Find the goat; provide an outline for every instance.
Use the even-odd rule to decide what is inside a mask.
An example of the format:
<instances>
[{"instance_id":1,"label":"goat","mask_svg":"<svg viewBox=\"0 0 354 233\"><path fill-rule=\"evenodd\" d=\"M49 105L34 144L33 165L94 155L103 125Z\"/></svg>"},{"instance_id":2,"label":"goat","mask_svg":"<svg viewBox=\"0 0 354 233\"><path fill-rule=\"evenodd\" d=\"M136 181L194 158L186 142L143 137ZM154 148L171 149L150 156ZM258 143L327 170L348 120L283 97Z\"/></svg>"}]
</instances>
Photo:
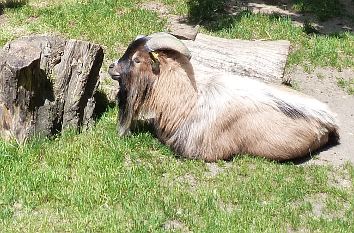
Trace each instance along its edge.
<instances>
[{"instance_id":1,"label":"goat","mask_svg":"<svg viewBox=\"0 0 354 233\"><path fill-rule=\"evenodd\" d=\"M108 71L112 78L119 81L120 87L117 97L119 104L118 132L120 136L128 135L133 122L140 118L152 117L152 124L156 134L160 141L168 145L174 152L185 157L195 159L202 159L209 162L221 159L227 160L238 154L251 154L279 161L294 159L305 156L320 148L331 141L338 142L339 138L338 129L335 116L324 103L288 88L267 84L260 81L228 74L227 73L213 74L207 77L194 74L193 68L190 62L191 55L187 47L178 39L168 33L156 33L149 36L140 36L130 44L122 57L110 66Z\"/></svg>"}]
</instances>

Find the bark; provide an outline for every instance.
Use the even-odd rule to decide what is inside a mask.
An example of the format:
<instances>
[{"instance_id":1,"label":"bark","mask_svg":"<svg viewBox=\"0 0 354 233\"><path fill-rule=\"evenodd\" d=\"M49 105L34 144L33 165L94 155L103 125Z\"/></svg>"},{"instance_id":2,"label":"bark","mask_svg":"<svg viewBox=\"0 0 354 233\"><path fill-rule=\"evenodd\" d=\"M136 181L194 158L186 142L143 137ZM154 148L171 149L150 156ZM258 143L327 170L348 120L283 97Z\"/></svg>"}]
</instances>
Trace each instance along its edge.
<instances>
[{"instance_id":1,"label":"bark","mask_svg":"<svg viewBox=\"0 0 354 233\"><path fill-rule=\"evenodd\" d=\"M32 36L18 39L7 44L0 53L0 136L6 139L15 139L20 143L35 135L50 136L68 127L78 130L89 125L93 122L95 103L94 97L98 84L99 71L103 60L103 51L100 46L85 41L67 40L54 36Z\"/></svg>"},{"instance_id":2,"label":"bark","mask_svg":"<svg viewBox=\"0 0 354 233\"><path fill-rule=\"evenodd\" d=\"M196 37L198 33L199 27L199 25L194 26L196 25L191 24L185 19L181 17L177 16L172 16L172 15L168 17L168 31L173 35L179 39L188 40L195 40Z\"/></svg>"}]
</instances>

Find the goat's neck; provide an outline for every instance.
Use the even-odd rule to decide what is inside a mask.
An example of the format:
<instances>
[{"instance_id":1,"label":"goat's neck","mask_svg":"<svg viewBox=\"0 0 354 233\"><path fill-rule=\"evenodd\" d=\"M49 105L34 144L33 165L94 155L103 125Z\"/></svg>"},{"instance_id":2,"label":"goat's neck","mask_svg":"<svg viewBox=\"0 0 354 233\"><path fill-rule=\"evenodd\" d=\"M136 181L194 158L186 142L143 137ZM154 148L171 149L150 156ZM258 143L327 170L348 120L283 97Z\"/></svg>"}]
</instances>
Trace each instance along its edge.
<instances>
[{"instance_id":1,"label":"goat's neck","mask_svg":"<svg viewBox=\"0 0 354 233\"><path fill-rule=\"evenodd\" d=\"M172 136L179 126L187 120L193 112L197 101L197 92L185 70L179 66L168 66L166 67L162 67L160 75L156 81L152 90L149 101L149 107L148 111L152 111L155 116L155 123L157 127L162 132L158 132L162 138L166 139Z\"/></svg>"}]
</instances>

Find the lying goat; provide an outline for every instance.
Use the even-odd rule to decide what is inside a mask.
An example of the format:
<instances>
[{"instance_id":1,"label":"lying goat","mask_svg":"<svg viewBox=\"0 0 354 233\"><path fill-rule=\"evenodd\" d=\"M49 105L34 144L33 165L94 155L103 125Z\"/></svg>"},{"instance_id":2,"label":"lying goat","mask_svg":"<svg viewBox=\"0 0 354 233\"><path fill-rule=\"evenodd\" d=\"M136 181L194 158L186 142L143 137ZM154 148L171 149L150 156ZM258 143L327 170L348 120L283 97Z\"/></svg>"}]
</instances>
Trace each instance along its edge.
<instances>
[{"instance_id":1,"label":"lying goat","mask_svg":"<svg viewBox=\"0 0 354 233\"><path fill-rule=\"evenodd\" d=\"M220 159L228 159L237 154L252 154L280 161L302 157L327 144L332 139L339 140L338 127L335 121L335 117L324 103L289 89L268 85L259 81L222 73L211 75L207 77L194 74L190 60L190 52L182 42L167 33L158 33L138 38L131 43L123 56L109 67L109 73L114 79L119 81L120 89L118 94L119 106L119 125L118 130L120 135L127 135L133 122L141 117L153 116L152 124L159 139L170 147L177 153L186 157L202 159L206 161L214 161Z\"/></svg>"}]
</instances>

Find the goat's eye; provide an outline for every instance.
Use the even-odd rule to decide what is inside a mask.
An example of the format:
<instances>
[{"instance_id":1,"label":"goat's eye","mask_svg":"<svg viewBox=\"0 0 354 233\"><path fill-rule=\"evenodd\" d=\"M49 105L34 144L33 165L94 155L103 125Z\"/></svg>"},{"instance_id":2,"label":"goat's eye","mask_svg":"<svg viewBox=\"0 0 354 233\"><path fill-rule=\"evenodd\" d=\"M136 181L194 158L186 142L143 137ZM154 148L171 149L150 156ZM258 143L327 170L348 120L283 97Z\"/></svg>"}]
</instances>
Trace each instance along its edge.
<instances>
[{"instance_id":1,"label":"goat's eye","mask_svg":"<svg viewBox=\"0 0 354 233\"><path fill-rule=\"evenodd\" d=\"M140 63L140 60L137 58L135 58L133 59L134 63Z\"/></svg>"}]
</instances>

